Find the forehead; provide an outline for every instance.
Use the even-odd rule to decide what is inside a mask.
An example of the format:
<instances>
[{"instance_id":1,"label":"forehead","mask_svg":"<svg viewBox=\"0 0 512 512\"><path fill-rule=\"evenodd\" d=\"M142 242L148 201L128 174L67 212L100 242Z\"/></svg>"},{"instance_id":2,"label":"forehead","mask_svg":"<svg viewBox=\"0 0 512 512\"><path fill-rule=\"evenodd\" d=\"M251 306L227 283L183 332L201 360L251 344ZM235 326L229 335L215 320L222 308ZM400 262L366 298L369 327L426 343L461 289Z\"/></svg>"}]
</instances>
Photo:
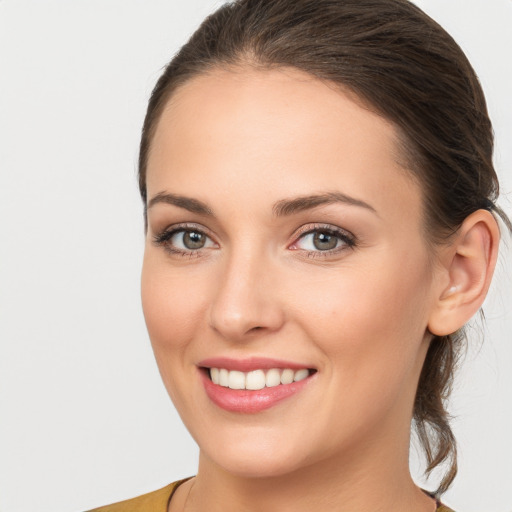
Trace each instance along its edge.
<instances>
[{"instance_id":1,"label":"forehead","mask_svg":"<svg viewBox=\"0 0 512 512\"><path fill-rule=\"evenodd\" d=\"M377 207L389 193L393 198L402 197L417 208L419 204L418 190L407 172L401 167L396 132L392 124L368 108L355 97L337 87L294 69L285 68L269 70L242 69L224 70L218 69L192 79L176 91L162 113L153 141L148 161L148 197L168 187L174 192L207 196L204 184L208 183L219 192L228 188L244 195L249 203L252 196L261 203L261 198L278 200L284 196L299 195L336 188L343 192L375 202Z\"/></svg>"}]
</instances>

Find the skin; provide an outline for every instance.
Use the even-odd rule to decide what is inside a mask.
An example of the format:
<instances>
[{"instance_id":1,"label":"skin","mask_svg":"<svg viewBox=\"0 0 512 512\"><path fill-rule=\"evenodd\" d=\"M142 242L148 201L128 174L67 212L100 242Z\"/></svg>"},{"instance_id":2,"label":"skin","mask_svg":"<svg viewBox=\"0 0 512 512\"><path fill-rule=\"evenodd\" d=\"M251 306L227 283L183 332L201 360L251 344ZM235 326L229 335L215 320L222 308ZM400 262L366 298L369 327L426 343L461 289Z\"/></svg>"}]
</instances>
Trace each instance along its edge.
<instances>
[{"instance_id":1,"label":"skin","mask_svg":"<svg viewBox=\"0 0 512 512\"><path fill-rule=\"evenodd\" d=\"M295 69L265 71L248 69L216 70L188 81L173 95L158 124L148 162L148 227L142 277L142 299L147 326L163 381L186 426L201 448L198 476L180 487L169 505L172 510L200 511L309 511L313 505L322 510L379 511L433 511L435 503L417 488L410 477L408 465L410 426L415 391L430 339L429 324L441 332L451 317L442 306L451 301L451 312L458 311L454 301L464 287L454 288L454 278L466 279L471 265L464 260L463 270L452 271L454 263L462 260L453 244L434 258L424 234L421 190L400 165L394 126L352 97ZM198 373L198 361L219 356L236 358L267 357L293 361L318 370L306 387L299 393L258 414L230 413L209 401ZM198 252L170 252L181 243L180 235L165 243L155 244L154 237L182 223L209 236L206 246ZM339 192L368 206L338 201L276 217L275 205L293 198ZM317 250L304 232L327 227L347 231L356 244L352 247L341 239L333 252ZM491 254L486 263L492 266L495 231L488 235L490 219L481 216L464 228L474 235L476 245ZM162 193L194 198L208 206L209 215L151 199Z\"/></svg>"}]
</instances>

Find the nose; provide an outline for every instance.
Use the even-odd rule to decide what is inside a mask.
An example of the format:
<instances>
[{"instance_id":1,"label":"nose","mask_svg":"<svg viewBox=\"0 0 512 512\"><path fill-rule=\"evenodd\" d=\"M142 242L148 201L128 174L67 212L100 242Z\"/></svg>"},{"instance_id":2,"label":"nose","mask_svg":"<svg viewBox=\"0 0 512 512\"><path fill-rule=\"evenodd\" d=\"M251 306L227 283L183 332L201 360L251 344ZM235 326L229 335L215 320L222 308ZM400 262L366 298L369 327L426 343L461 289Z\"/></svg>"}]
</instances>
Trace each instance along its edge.
<instances>
[{"instance_id":1,"label":"nose","mask_svg":"<svg viewBox=\"0 0 512 512\"><path fill-rule=\"evenodd\" d=\"M270 262L257 255L251 256L246 253L232 256L229 260L224 262L224 269L219 273L216 290L210 306L210 327L223 338L230 341L242 341L249 338L258 333L260 334L276 332L282 327L285 317L282 303L279 298L278 280Z\"/></svg>"}]
</instances>

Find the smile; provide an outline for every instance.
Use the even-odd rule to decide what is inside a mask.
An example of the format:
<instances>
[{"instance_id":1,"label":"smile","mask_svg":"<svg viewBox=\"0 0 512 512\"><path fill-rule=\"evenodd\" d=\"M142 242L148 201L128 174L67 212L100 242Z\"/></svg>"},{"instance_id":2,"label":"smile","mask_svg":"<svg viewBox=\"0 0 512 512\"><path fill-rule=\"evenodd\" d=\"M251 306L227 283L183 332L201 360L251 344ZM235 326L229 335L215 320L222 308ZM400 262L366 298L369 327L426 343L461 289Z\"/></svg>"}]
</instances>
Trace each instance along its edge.
<instances>
[{"instance_id":1,"label":"smile","mask_svg":"<svg viewBox=\"0 0 512 512\"><path fill-rule=\"evenodd\" d=\"M254 358L243 360L237 360L226 358L215 358L203 361L198 365L200 374L207 397L217 406L229 412L252 414L260 412L275 406L282 401L299 393L317 378L318 370L295 363L265 358Z\"/></svg>"},{"instance_id":2,"label":"smile","mask_svg":"<svg viewBox=\"0 0 512 512\"><path fill-rule=\"evenodd\" d=\"M264 388L270 388L283 385L286 385L306 379L312 371L306 368L295 370L288 368L284 369L272 368L267 370L261 369L245 372L234 370L230 370L223 368L209 368L209 374L210 378L213 383L223 387L235 390L260 390Z\"/></svg>"}]
</instances>

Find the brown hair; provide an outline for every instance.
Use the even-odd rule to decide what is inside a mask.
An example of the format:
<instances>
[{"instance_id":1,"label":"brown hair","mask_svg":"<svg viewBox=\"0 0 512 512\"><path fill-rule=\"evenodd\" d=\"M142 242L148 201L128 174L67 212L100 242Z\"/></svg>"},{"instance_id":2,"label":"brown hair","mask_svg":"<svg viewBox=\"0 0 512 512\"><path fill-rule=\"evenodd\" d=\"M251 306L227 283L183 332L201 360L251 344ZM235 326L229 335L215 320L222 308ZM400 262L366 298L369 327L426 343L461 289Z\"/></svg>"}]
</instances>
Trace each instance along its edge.
<instances>
[{"instance_id":1,"label":"brown hair","mask_svg":"<svg viewBox=\"0 0 512 512\"><path fill-rule=\"evenodd\" d=\"M499 187L492 161L493 134L483 93L474 71L460 47L439 25L408 0L237 0L222 7L208 17L168 65L156 85L151 96L143 128L139 159L139 183L141 196L146 206L146 168L151 142L164 106L177 88L195 76L222 66L293 67L351 90L369 106L394 123L398 131L407 166L423 188L426 232L432 244L442 243L454 233L468 215L481 208L497 212L511 228L510 221L495 204ZM457 473L456 444L445 406L464 335L462 330L449 336L433 337L420 378L414 405L413 420L427 459L427 474L444 461L449 464L436 493L445 492Z\"/></svg>"}]
</instances>

